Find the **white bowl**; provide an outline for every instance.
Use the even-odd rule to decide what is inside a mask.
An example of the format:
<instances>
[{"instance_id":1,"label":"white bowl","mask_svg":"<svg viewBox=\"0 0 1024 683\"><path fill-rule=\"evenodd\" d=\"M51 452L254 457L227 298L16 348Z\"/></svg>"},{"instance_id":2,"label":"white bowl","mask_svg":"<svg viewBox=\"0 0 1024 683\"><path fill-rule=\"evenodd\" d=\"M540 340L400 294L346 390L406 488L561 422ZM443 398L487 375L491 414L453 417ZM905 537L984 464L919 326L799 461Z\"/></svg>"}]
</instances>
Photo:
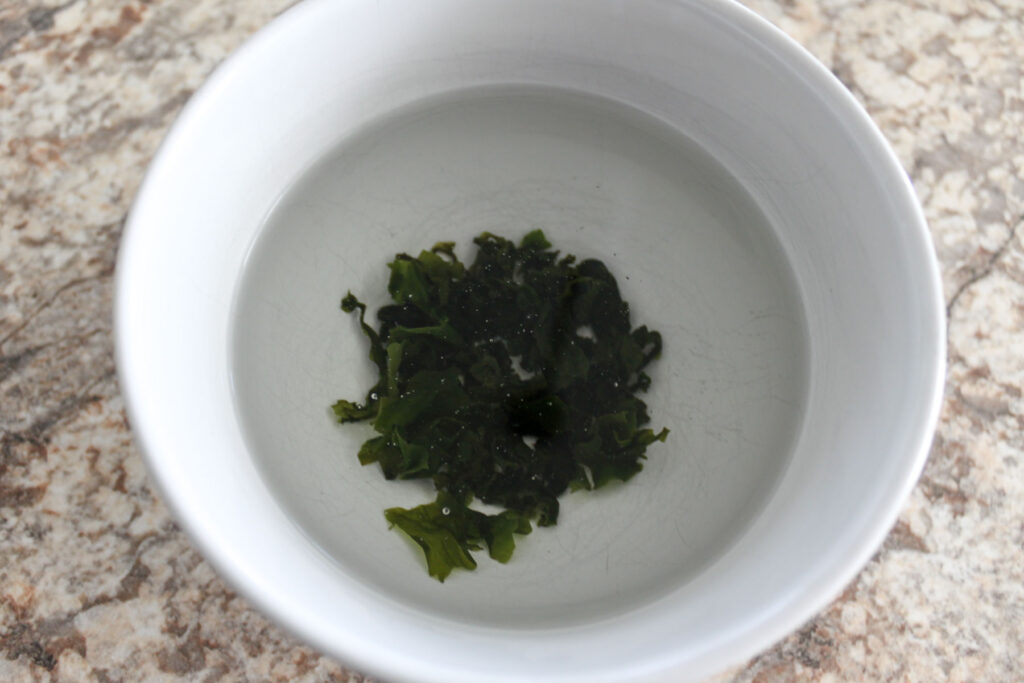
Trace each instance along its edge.
<instances>
[{"instance_id":1,"label":"white bowl","mask_svg":"<svg viewBox=\"0 0 1024 683\"><path fill-rule=\"evenodd\" d=\"M753 655L807 620L839 592L878 547L921 470L937 417L945 358L941 288L926 226L905 174L871 121L832 75L792 41L739 5L721 0L431 0L308 0L285 13L228 59L190 101L152 164L126 227L117 275L118 366L134 429L165 499L206 557L250 600L299 636L348 664L394 681L601 681L698 679ZM365 430L332 424L326 407L338 397L356 398L370 384L364 341L337 303L348 288L379 305L389 257L488 230L514 237L538 226L562 249L608 261L639 323L661 330L667 343L648 398L655 427L670 426L670 441L650 447L645 470L625 486L566 496L558 525L523 538L508 566L482 559L478 571L455 573L442 585L428 578L414 549L386 527L381 509L428 500L429 487L386 481L354 459Z\"/></svg>"}]
</instances>

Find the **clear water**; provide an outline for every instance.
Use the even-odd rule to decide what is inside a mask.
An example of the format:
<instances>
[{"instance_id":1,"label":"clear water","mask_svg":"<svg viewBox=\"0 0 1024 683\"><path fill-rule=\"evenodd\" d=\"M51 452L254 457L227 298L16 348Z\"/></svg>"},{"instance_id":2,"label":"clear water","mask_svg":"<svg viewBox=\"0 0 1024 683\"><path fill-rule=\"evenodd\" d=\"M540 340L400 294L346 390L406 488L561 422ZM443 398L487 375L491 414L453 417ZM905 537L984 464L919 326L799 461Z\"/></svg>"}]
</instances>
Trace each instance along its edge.
<instances>
[{"instance_id":1,"label":"clear water","mask_svg":"<svg viewBox=\"0 0 1024 683\"><path fill-rule=\"evenodd\" d=\"M410 607L458 620L516 626L558 625L607 616L641 606L705 570L741 535L762 508L787 464L804 411L809 353L800 295L771 227L740 184L688 137L649 116L619 104L568 92L518 89L463 93L423 103L346 138L286 190L260 232L240 279L234 326L234 381L238 412L266 483L302 531L348 574ZM333 424L327 407L338 398L359 398L374 381L363 337L337 304L350 288L372 306L385 304L386 262L398 251L416 252L440 240L456 240L467 258L471 237L486 230L513 238L539 226L562 251L603 259L616 274L636 324L646 324L664 333L665 352L652 369L651 426L671 428L669 441L650 447L645 470L626 485L565 496L558 526L523 537L512 561L501 567L480 552L477 572L457 572L443 586L427 576L416 548L385 526L384 507L415 505L433 498L430 483L385 482L376 467L360 468L355 455L369 428Z\"/></svg>"}]
</instances>

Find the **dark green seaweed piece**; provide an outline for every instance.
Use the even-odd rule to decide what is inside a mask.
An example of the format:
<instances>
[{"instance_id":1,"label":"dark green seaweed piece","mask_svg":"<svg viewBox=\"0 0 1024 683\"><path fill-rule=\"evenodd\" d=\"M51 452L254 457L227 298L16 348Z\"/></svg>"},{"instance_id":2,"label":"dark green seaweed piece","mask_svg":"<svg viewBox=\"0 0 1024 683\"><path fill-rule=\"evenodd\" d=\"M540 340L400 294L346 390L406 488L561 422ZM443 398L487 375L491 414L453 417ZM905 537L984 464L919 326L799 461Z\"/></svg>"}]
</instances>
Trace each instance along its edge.
<instances>
[{"instance_id":1,"label":"dark green seaweed piece","mask_svg":"<svg viewBox=\"0 0 1024 683\"><path fill-rule=\"evenodd\" d=\"M471 552L487 546L491 558L507 563L515 547L514 534L530 533L532 519L542 527L557 523L560 496L567 490L597 489L614 480L627 481L641 470L646 448L655 441L665 441L669 430L649 430L647 406L636 394L648 390L651 379L643 370L662 352L662 335L644 326L631 328L629 306L621 297L616 280L601 261L559 255L539 229L526 234L519 245L487 232L474 239L479 252L468 268L454 255L454 243L441 243L415 257L399 253L391 263L388 290L393 303L378 310L378 330L365 322L366 306L349 292L341 302L344 312L358 312L361 329L370 342L369 358L378 368L378 380L361 403L339 400L332 408L339 423L370 420L378 435L365 442L357 455L364 466L376 462L387 479L431 478L438 492L436 501L410 509L390 508L384 513L389 524L402 530L424 550L429 573L442 582L455 567L476 568ZM474 499L505 509L491 516L468 507Z\"/></svg>"}]
</instances>

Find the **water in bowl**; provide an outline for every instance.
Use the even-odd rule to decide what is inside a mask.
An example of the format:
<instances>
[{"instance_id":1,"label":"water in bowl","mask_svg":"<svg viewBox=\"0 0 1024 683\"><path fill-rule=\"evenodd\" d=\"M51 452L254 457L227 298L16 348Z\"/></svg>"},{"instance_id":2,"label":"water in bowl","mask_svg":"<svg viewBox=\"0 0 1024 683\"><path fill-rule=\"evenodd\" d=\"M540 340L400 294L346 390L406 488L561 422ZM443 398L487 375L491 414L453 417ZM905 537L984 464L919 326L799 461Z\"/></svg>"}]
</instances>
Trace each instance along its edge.
<instances>
[{"instance_id":1,"label":"water in bowl","mask_svg":"<svg viewBox=\"0 0 1024 683\"><path fill-rule=\"evenodd\" d=\"M750 526L785 468L803 417L809 351L799 292L771 226L738 181L683 133L632 108L598 98L560 91L511 89L458 93L407 108L349 137L330 150L284 193L262 227L241 276L235 307L232 375L239 418L267 486L302 531L345 572L413 609L477 624L555 626L606 617L642 606L705 570ZM607 262L632 308L634 322L663 332L664 356L652 366L651 427L672 429L668 442L651 446L644 470L627 484L563 496L559 524L520 538L512 562L500 566L479 552L476 572L455 572L443 586L427 575L417 547L387 527L382 509L428 502L434 494L429 482L385 482L376 466L360 467L355 455L369 427L334 424L328 407L339 398L358 399L374 381L365 341L352 317L339 311L339 301L349 289L375 307L386 303L387 262L399 251L416 252L441 240L456 240L463 256L472 258L471 238L484 230L515 239L541 227L558 249Z\"/></svg>"}]
</instances>

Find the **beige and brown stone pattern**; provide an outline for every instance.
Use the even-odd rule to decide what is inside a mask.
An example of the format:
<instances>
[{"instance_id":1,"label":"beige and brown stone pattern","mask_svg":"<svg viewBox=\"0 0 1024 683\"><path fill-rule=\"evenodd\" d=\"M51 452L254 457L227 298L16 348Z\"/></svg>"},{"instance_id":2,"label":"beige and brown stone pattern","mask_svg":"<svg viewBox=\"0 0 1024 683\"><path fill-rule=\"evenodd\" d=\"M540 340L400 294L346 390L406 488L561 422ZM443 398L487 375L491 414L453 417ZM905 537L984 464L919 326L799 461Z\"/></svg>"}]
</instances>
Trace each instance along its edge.
<instances>
[{"instance_id":1,"label":"beige and brown stone pattern","mask_svg":"<svg viewBox=\"0 0 1024 683\"><path fill-rule=\"evenodd\" d=\"M156 680L359 681L364 677L292 640L233 593L189 544L154 493L128 429L114 374L110 319L112 275L122 222L148 161L180 107L214 66L249 35L289 5L291 0L0 0L0 681ZM949 319L950 369L941 425L926 470L886 544L845 592L816 619L766 653L718 680L751 681L1012 681L1024 677L1024 228L1024 0L752 0L747 4L805 45L853 91L891 141L914 182L930 223L943 273Z\"/></svg>"}]
</instances>

